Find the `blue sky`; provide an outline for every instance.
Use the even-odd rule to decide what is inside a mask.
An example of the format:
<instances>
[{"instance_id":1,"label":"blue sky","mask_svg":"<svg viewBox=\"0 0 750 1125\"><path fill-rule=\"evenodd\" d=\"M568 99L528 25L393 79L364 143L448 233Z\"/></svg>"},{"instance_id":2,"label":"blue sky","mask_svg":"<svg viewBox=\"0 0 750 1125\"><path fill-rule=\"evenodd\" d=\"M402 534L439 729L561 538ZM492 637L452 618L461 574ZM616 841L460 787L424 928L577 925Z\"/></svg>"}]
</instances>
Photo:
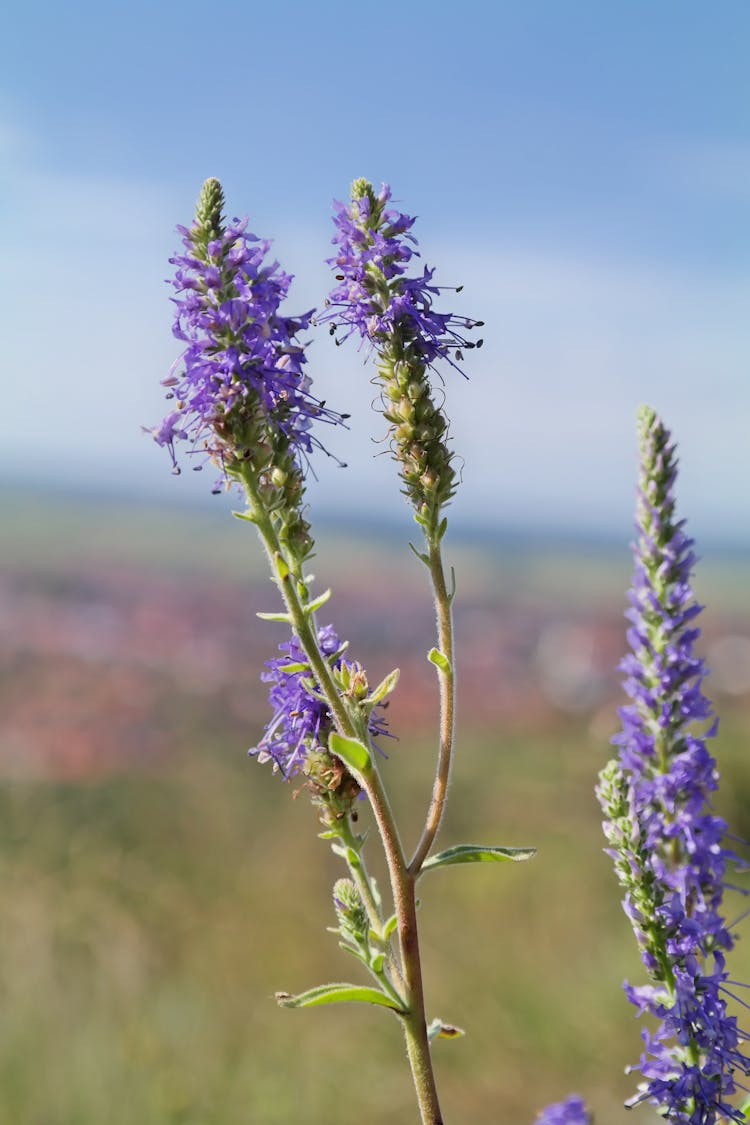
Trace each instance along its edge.
<instances>
[{"instance_id":1,"label":"blue sky","mask_svg":"<svg viewBox=\"0 0 750 1125\"><path fill-rule=\"evenodd\" d=\"M274 238L278 259L297 277L291 302L298 309L321 303L329 283L330 201L358 174L390 182L403 209L416 214L423 255L445 284L464 283L460 308L485 319L485 348L467 359L468 382L445 376L456 450L464 456L464 488L455 503L455 519L616 532L629 527L634 490L634 412L641 401L652 401L673 428L683 451L682 506L696 532L750 541L750 378L750 8L744 0L612 3L546 0L505 3L243 3L72 3L32 3L6 17L0 93L0 228L6 265L0 321L4 358L0 477L136 491L179 501L208 491L207 474L172 479L164 453L138 434L140 422L156 423L163 409L159 380L177 353L171 334L167 259L176 247L173 224L188 221L200 183L209 174L222 178L232 213L249 214L254 232ZM350 464L345 473L324 462L309 490L315 508L356 506L360 518L400 508L392 467L369 440L382 434L362 356L334 348L324 332L310 350L310 370L323 397L353 415L351 432L330 443Z\"/></svg>"}]
</instances>

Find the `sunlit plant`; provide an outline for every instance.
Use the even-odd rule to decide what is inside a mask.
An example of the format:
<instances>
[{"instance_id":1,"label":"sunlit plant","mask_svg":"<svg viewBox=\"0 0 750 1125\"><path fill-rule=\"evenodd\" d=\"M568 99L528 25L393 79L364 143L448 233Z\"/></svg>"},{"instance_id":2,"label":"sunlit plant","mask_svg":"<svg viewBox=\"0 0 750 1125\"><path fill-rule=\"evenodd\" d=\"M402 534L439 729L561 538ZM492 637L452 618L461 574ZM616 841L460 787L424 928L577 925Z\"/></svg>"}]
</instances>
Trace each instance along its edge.
<instances>
[{"instance_id":1,"label":"sunlit plant","mask_svg":"<svg viewBox=\"0 0 750 1125\"><path fill-rule=\"evenodd\" d=\"M433 1040L458 1038L463 1032L429 1010L422 984L416 886L426 873L451 865L525 861L535 848L470 843L435 850L446 803L454 742L456 675L452 618L455 583L447 578L442 548L448 525L446 511L459 486L438 377L463 368L467 353L481 345L481 322L447 311L432 269L421 265L411 217L391 207L391 189L356 179L348 202L335 205L332 267L336 282L321 314L288 315L281 309L293 279L267 258L271 244L247 233L247 220L225 220L222 185L212 178L203 185L192 226L180 228L184 250L174 258L175 333L185 347L165 381L171 408L152 436L169 450L175 473L186 460L195 468L212 465L216 491L238 485L246 507L234 515L257 528L282 604L258 616L284 626L284 637L261 677L270 685L271 719L250 753L287 781L301 778L319 815L321 833L347 868L332 889L338 943L370 974L357 981L320 984L301 994L277 993L279 1004L294 1009L334 1003L366 1003L391 1012L402 1028L423 1125L443 1122L432 1063ZM645 1033L644 1084L634 1101L650 1100L666 1119L689 1125L744 1121L736 1075L749 1069L736 1021L725 1012L728 978L723 959L734 940L720 913L726 861L734 857L722 844L726 826L707 807L718 776L703 735L691 726L711 713L700 689L703 666L693 654L695 605L690 587L691 547L673 513L674 457L668 434L651 410L640 418L642 455L637 554L626 687L633 702L624 709L619 757L603 772L598 791L607 816L605 831L651 985L627 990L631 1001L660 1020L656 1033ZM332 624L317 620L331 591L316 592L308 567L315 546L305 501L306 471L323 444L322 425L343 425L346 417L316 398L307 372L304 335L322 323L341 345L353 337L368 353L402 486L421 536L412 548L426 570L436 610L437 642L427 655L439 682L436 766L426 810L413 854L407 854L389 802L382 740L391 737L384 706L399 680L395 669L374 687ZM370 809L385 857L391 888L383 897L368 870L360 813ZM589 1125L591 1115L577 1094L542 1110L537 1125Z\"/></svg>"}]
</instances>

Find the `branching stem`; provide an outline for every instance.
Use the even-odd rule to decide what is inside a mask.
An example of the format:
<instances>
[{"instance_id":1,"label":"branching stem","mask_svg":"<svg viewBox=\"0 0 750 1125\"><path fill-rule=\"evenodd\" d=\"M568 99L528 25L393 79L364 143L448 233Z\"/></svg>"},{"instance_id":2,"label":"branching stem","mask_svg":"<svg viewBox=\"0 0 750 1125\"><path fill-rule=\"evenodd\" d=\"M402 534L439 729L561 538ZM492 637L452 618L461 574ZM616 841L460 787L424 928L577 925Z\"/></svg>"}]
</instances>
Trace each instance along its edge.
<instances>
[{"instance_id":1,"label":"branching stem","mask_svg":"<svg viewBox=\"0 0 750 1125\"><path fill-rule=\"evenodd\" d=\"M426 1022L416 909L415 876L408 867L395 820L377 768L376 759L372 754L369 767L358 778L368 796L382 841L388 868L396 916L401 966L399 974L405 990L406 1010L400 1017L403 1024L408 1055L423 1125L444 1125L435 1082ZM272 518L262 502L259 490L251 472L241 475L248 501L249 513L259 532L269 557L272 572L290 617L291 624L307 657L320 689L327 702L339 734L361 740L368 737L355 721L338 691L329 665L320 651L314 619L307 609L303 594L305 585L296 560L290 558L279 538ZM450 607L443 576L442 586L450 622ZM442 800L432 837L442 814Z\"/></svg>"}]
</instances>

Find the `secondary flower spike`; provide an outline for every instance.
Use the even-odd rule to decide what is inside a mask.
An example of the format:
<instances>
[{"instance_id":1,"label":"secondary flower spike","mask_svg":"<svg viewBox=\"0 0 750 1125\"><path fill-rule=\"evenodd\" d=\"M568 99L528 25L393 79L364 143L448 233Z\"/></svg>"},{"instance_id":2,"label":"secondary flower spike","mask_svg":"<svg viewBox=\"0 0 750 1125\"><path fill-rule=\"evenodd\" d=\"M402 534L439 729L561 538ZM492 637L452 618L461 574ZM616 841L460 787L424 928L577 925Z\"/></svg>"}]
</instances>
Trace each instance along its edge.
<instances>
[{"instance_id":1,"label":"secondary flower spike","mask_svg":"<svg viewBox=\"0 0 750 1125\"><path fill-rule=\"evenodd\" d=\"M642 407L639 418L641 464L637 512L634 579L630 594L628 639L631 651L622 664L630 703L621 708L622 732L614 739L620 754L602 773L597 793L606 818L604 828L618 877L625 891L624 908L633 926L650 983L638 988L625 983L625 992L638 1011L657 1017L656 1032L643 1031L645 1049L638 1066L644 1078L631 1105L648 1098L664 1118L682 1125L712 1125L720 1121L746 1121L731 1101L738 1088L735 1075L748 1073L749 1060L743 1052L736 1018L727 1014L728 980L724 955L735 943L722 914L726 863L735 855L722 844L727 824L711 811L710 796L719 783L716 763L705 745L717 726L701 730L712 711L701 687L706 668L693 649L700 632L694 622L700 611L692 590L693 543L676 517L674 491L677 463L670 434L653 410Z\"/></svg>"},{"instance_id":2,"label":"secondary flower spike","mask_svg":"<svg viewBox=\"0 0 750 1125\"><path fill-rule=\"evenodd\" d=\"M456 477L446 439L448 424L440 406L434 400L427 373L441 360L458 369L464 350L479 347L483 340L470 341L466 334L483 323L459 315L437 311L433 303L442 290L433 284L433 270L426 267L410 277L407 271L413 259L418 257L417 242L411 231L415 219L387 206L392 194L387 184L377 194L369 182L361 178L352 184L350 204L335 203L336 254L329 262L336 274L337 284L330 294L323 320L331 322L331 332L340 344L354 333L374 348L385 417L391 427L392 446L407 494L420 521L431 534L437 529L439 513L455 493Z\"/></svg>"},{"instance_id":3,"label":"secondary flower spike","mask_svg":"<svg viewBox=\"0 0 750 1125\"><path fill-rule=\"evenodd\" d=\"M271 760L285 778L293 777L308 766L311 758L327 751L328 738L333 728L333 720L327 704L320 694L298 638L294 637L278 646L283 655L266 662L269 671L262 674L263 681L270 684L270 700L274 713L259 744L250 751L261 762ZM336 679L348 683L351 696L358 701L366 694L366 681L359 665L345 664L343 657L346 645L341 642L332 625L318 630L320 651L328 662ZM374 738L388 734L381 709L375 708L369 714L369 731Z\"/></svg>"},{"instance_id":4,"label":"secondary flower spike","mask_svg":"<svg viewBox=\"0 0 750 1125\"><path fill-rule=\"evenodd\" d=\"M216 179L208 179L196 204L196 219L190 228L178 227L185 251L169 260L176 268L172 284L176 290L173 334L186 345L165 381L172 407L162 423L150 431L159 444L167 447L178 473L175 442L187 441L200 466L207 457L215 463L225 479L234 479L238 467L251 463L258 473L275 468L279 474L289 471L284 456L299 467L319 442L311 432L312 424L319 420L336 423L343 418L312 396L309 377L304 373L305 351L297 336L308 328L312 313L287 317L279 311L293 278L265 259L272 244L247 232L247 219L225 222L223 189Z\"/></svg>"}]
</instances>

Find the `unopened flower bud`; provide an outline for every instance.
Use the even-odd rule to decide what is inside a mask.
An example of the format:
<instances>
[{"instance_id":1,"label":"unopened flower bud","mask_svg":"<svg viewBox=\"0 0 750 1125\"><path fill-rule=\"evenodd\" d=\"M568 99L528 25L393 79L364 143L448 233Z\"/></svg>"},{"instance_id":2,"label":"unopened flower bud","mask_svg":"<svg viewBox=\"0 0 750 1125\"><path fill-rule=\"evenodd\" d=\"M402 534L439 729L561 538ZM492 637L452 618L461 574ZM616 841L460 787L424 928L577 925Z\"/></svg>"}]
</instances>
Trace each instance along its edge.
<instances>
[{"instance_id":1,"label":"unopened flower bud","mask_svg":"<svg viewBox=\"0 0 750 1125\"><path fill-rule=\"evenodd\" d=\"M333 901L336 914L342 936L349 939L362 946L366 946L368 942L369 922L365 907L357 888L351 879L341 878L336 881L333 890Z\"/></svg>"}]
</instances>

